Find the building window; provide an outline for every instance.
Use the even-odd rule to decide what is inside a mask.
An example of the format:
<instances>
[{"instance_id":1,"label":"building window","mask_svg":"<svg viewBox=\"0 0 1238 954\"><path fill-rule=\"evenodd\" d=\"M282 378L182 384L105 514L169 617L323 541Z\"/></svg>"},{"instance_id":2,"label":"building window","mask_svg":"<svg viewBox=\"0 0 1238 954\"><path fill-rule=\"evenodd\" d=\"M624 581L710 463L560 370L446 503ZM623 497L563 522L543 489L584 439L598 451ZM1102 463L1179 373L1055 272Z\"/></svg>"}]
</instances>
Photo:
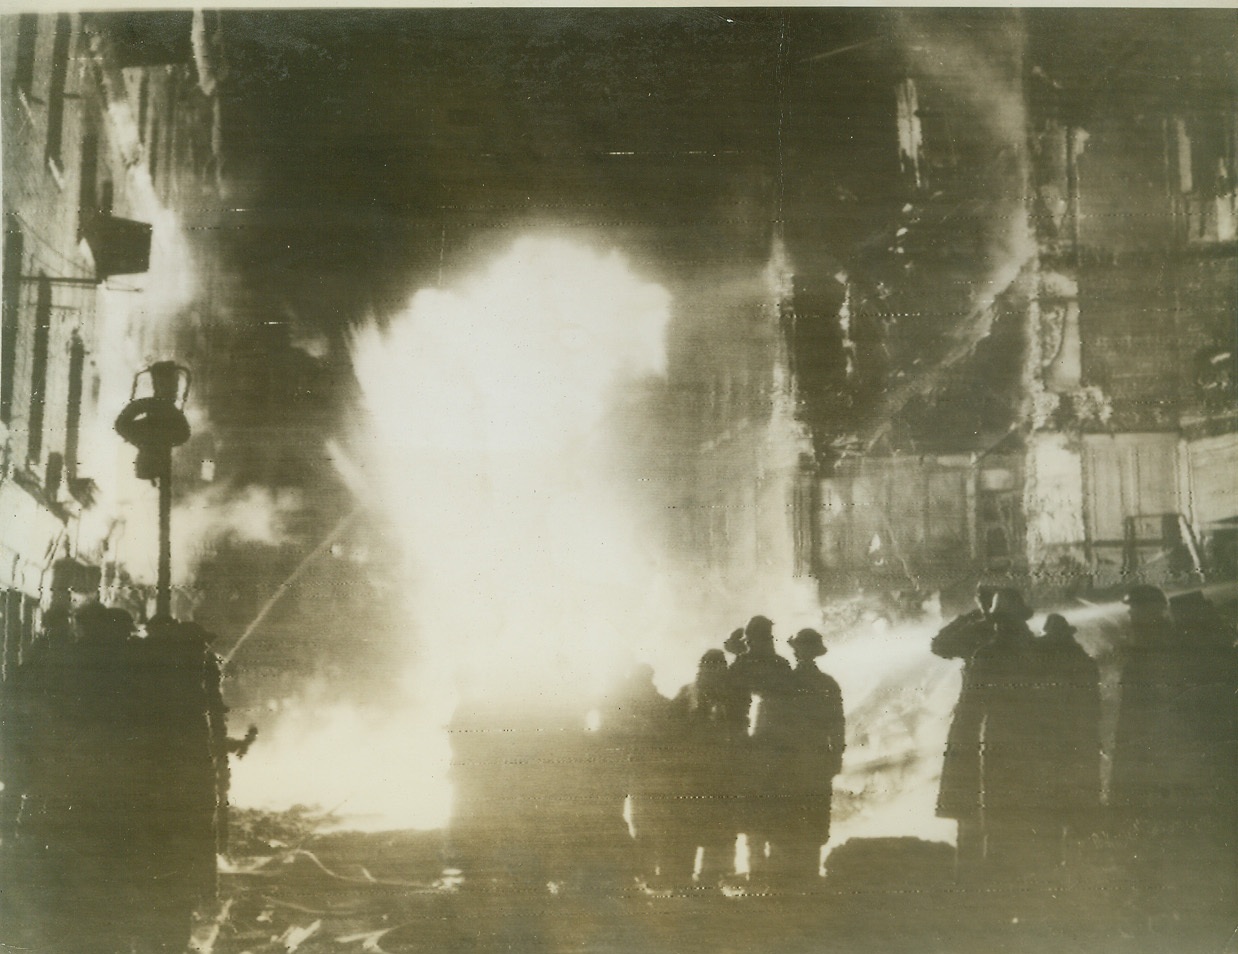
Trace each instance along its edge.
<instances>
[{"instance_id":1,"label":"building window","mask_svg":"<svg viewBox=\"0 0 1238 954\"><path fill-rule=\"evenodd\" d=\"M70 347L70 356L64 461L65 476L72 490L72 482L78 478L78 459L85 356L85 347L80 337L75 334Z\"/></svg>"},{"instance_id":2,"label":"building window","mask_svg":"<svg viewBox=\"0 0 1238 954\"><path fill-rule=\"evenodd\" d=\"M31 96L33 80L38 29L38 17L34 14L22 14L18 17L17 36L17 44L13 82L14 89L28 100Z\"/></svg>"},{"instance_id":3,"label":"building window","mask_svg":"<svg viewBox=\"0 0 1238 954\"><path fill-rule=\"evenodd\" d=\"M24 239L12 216L7 216L4 234L2 321L0 328L0 421L7 425L11 421L22 283L21 278L24 249Z\"/></svg>"},{"instance_id":4,"label":"building window","mask_svg":"<svg viewBox=\"0 0 1238 954\"><path fill-rule=\"evenodd\" d=\"M47 109L48 123L46 153L47 160L54 163L63 172L61 157L65 94L67 79L69 51L71 35L71 17L67 14L59 14L57 18L53 46L52 69L49 88Z\"/></svg>"},{"instance_id":5,"label":"building window","mask_svg":"<svg viewBox=\"0 0 1238 954\"><path fill-rule=\"evenodd\" d=\"M42 273L39 277L36 304L36 317L32 363L27 460L33 463L39 462L42 456L46 398L52 299L51 281Z\"/></svg>"},{"instance_id":6,"label":"building window","mask_svg":"<svg viewBox=\"0 0 1238 954\"><path fill-rule=\"evenodd\" d=\"M1182 195L1182 209L1185 215L1188 242L1201 244L1233 241L1238 234L1238 113L1210 111L1186 117L1175 118L1172 124L1171 166L1176 166L1176 183Z\"/></svg>"}]
</instances>

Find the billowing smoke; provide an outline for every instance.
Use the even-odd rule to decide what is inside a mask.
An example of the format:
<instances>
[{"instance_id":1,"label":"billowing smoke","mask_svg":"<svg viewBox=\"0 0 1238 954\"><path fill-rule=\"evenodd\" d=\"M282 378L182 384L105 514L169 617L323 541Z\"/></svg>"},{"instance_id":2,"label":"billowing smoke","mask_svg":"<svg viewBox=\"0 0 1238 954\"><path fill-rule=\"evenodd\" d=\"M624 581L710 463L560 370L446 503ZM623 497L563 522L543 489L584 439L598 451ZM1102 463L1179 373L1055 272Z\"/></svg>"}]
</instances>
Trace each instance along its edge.
<instances>
[{"instance_id":1,"label":"billowing smoke","mask_svg":"<svg viewBox=\"0 0 1238 954\"><path fill-rule=\"evenodd\" d=\"M964 29L951 19L904 11L893 17L894 36L936 111L950 110L954 142L926 142L925 148L945 153L956 149L969 151L973 158L965 196L953 196L934 233L921 234L920 211L909 203L910 221L898 233L898 253L911 249L903 267L914 268L917 244L945 243L956 255L965 247L963 294L947 310L957 315L942 331L927 361L919 348L899 383L891 386L859 425L860 445L870 451L908 404L943 391L953 370L975 355L977 347L994 333L1004 298L1027 296L1028 264L1035 261L1036 247L1025 205L1028 173L1027 121L1023 83L1024 28L1016 16L997 14L980 29ZM921 288L918 294L937 294L950 282L939 277L935 287ZM941 217L941 210L929 214L934 200L927 200L924 218ZM1022 383L1015 373L1008 389L1017 390ZM941 228L957 217L968 224ZM1003 344L1006 352L1017 352L1022 345Z\"/></svg>"},{"instance_id":2,"label":"billowing smoke","mask_svg":"<svg viewBox=\"0 0 1238 954\"><path fill-rule=\"evenodd\" d=\"M132 215L153 225L149 270L100 287L90 361L100 387L92 403L94 418L83 423L81 457L100 487L98 504L82 515L81 546L91 555L122 567L133 585L149 588L156 579L158 494L154 485L135 477L135 448L123 442L113 428L114 419L130 400L135 376L156 361L171 359L192 365L194 327L219 319L221 292L211 248L192 244L178 216L159 202L144 166L131 168L128 192ZM227 542L261 543L276 547L291 540L287 527L303 506L302 494L292 489L270 489L254 484L214 483L192 446L175 452L176 476L171 545L174 586L191 588L201 561ZM215 428L200 390L191 390L184 409L196 440L208 439Z\"/></svg>"},{"instance_id":3,"label":"billowing smoke","mask_svg":"<svg viewBox=\"0 0 1238 954\"><path fill-rule=\"evenodd\" d=\"M294 488L274 489L253 485L235 489L226 485L209 485L181 497L174 506L172 516L171 555L174 587L193 586L197 569L203 560L229 544L260 544L271 547L282 546L296 540L289 528L304 506L303 494ZM117 551L127 554L126 569L137 582L148 583L156 579L157 491L147 484L141 495L133 497L113 535L113 543Z\"/></svg>"}]
</instances>

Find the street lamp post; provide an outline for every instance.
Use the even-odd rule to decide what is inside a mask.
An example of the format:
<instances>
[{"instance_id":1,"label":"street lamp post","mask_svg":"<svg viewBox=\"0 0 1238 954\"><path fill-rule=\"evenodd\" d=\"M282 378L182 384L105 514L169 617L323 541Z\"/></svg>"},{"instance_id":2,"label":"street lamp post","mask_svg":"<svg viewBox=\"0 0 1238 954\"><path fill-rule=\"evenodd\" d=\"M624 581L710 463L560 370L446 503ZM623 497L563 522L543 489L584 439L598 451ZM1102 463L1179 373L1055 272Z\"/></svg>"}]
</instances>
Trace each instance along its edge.
<instances>
[{"instance_id":1,"label":"street lamp post","mask_svg":"<svg viewBox=\"0 0 1238 954\"><path fill-rule=\"evenodd\" d=\"M172 449L185 443L190 435L190 428L183 410L190 383L189 370L173 361L160 361L135 375L130 402L116 419L115 427L120 436L138 449L135 470L137 477L156 483L159 489L159 553L155 616L171 618L171 558L170 554ZM142 378L148 379L150 393L142 397L137 397Z\"/></svg>"}]
</instances>

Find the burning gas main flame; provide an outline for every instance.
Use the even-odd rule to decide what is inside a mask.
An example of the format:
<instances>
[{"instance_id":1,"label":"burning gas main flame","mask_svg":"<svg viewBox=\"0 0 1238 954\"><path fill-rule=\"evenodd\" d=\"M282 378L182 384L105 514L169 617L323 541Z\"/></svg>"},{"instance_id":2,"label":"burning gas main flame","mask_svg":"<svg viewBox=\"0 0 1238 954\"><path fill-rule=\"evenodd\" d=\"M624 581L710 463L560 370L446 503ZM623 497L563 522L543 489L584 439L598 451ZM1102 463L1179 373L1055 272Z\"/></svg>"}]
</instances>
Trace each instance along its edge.
<instances>
[{"instance_id":1,"label":"burning gas main flame","mask_svg":"<svg viewBox=\"0 0 1238 954\"><path fill-rule=\"evenodd\" d=\"M524 237L477 274L450 288L420 290L401 314L357 330L351 349L364 404L350 453L366 484L365 501L383 516L403 549L409 648L405 707L369 713L311 695L286 704L262 751L237 766L235 789L239 803L272 805L316 801L363 825L437 827L447 821L450 799L446 727L462 691L529 711L549 700L579 700L638 657L655 661L670 619L660 556L640 536L607 422L623 386L663 372L670 299L665 290L634 275L619 255L548 237Z\"/></svg>"},{"instance_id":2,"label":"burning gas main flame","mask_svg":"<svg viewBox=\"0 0 1238 954\"><path fill-rule=\"evenodd\" d=\"M640 536L607 424L623 385L664 372L669 294L633 274L620 256L551 238L526 236L476 275L447 290L421 290L393 320L360 328L353 341L353 360L364 404L352 453L366 483L366 502L383 516L403 549L409 648L406 706L377 714L309 697L287 704L263 751L236 768L237 800L250 805L316 801L364 824L434 827L446 822L450 801L446 726L462 691L525 712L551 701L579 701L637 657L655 661L671 617L659 555Z\"/></svg>"},{"instance_id":3,"label":"burning gas main flame","mask_svg":"<svg viewBox=\"0 0 1238 954\"><path fill-rule=\"evenodd\" d=\"M605 423L621 385L663 371L670 302L666 291L635 276L621 258L557 239L526 236L480 274L450 290L422 290L406 311L384 327L368 326L355 335L353 357L369 420L362 460L407 558L409 612L422 647L420 667L483 692L529 702L531 692L573 692L611 672L636 649L633 638L655 622L640 616L657 581L657 555L638 537Z\"/></svg>"}]
</instances>

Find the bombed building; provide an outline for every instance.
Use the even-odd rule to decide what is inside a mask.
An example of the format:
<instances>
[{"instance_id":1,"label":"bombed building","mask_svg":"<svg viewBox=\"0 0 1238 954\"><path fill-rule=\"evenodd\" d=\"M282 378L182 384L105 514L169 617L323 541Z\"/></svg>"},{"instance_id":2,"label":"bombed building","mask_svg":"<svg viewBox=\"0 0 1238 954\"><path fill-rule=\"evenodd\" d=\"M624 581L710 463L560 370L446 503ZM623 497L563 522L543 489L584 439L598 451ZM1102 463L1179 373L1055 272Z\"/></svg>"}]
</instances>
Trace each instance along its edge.
<instances>
[{"instance_id":1,"label":"bombed building","mask_svg":"<svg viewBox=\"0 0 1238 954\"><path fill-rule=\"evenodd\" d=\"M898 14L856 48L800 59L804 91L859 62L866 80L885 86L886 114L879 132L855 123L867 159L863 174L845 166L789 170L801 192L833 190L837 214L798 225L790 202L786 228L794 278L784 321L800 419L811 431L815 451L805 465L795 516L803 564L829 590L866 587L948 591L987 576L1014 579L1051 593L1137 580L1188 582L1233 574L1232 487L1235 304L1233 47L1231 19L1219 12L1147 13L1080 31L1052 12L992 13L961 18ZM825 121L847 123L846 108L811 100L799 110L802 137ZM977 67L961 73L948 66L961 58Z\"/></svg>"},{"instance_id":2,"label":"bombed building","mask_svg":"<svg viewBox=\"0 0 1238 954\"><path fill-rule=\"evenodd\" d=\"M0 344L0 384L4 454L0 488L3 498L4 660L10 671L37 630L40 610L74 592L89 594L104 590L139 607L145 598L133 579L145 575L143 525L126 530L129 502L142 506L141 487L132 476L132 463L111 431L111 421L134 387L134 375L168 347L174 314L186 303L189 250L179 208L191 218L217 203L220 182L218 108L213 81L195 68L194 45L209 46L211 28L188 12L135 20L95 15L29 13L7 18L4 33L4 211L3 338Z\"/></svg>"}]
</instances>

